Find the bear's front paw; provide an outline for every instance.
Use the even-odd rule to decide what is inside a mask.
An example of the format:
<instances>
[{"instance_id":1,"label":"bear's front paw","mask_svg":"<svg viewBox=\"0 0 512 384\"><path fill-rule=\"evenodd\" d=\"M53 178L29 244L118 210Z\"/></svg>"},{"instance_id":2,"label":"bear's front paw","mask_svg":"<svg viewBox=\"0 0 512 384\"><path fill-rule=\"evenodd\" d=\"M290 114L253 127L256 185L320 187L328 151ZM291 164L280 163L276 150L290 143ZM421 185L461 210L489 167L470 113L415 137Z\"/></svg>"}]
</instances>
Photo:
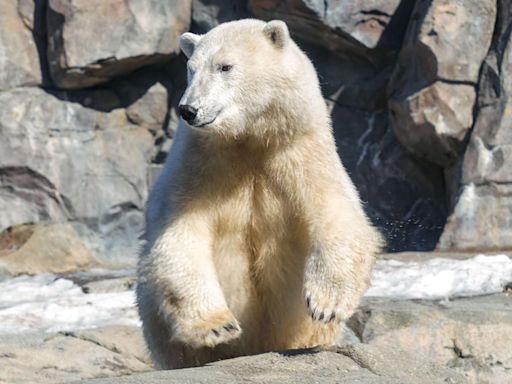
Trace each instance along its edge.
<instances>
[{"instance_id":1,"label":"bear's front paw","mask_svg":"<svg viewBox=\"0 0 512 384\"><path fill-rule=\"evenodd\" d=\"M358 298L354 298L354 293L349 289L345 289L341 286L339 281L314 280L310 282L306 281L304 287L304 292L307 308L310 315L314 320L322 322L326 324L334 321L339 322L351 316L357 304Z\"/></svg>"},{"instance_id":2,"label":"bear's front paw","mask_svg":"<svg viewBox=\"0 0 512 384\"><path fill-rule=\"evenodd\" d=\"M200 320L193 321L181 320L175 326L172 339L189 345L194 348L209 347L213 347L219 344L227 343L234 339L238 338L242 332L238 322L230 311L226 310L207 314L200 317Z\"/></svg>"}]
</instances>

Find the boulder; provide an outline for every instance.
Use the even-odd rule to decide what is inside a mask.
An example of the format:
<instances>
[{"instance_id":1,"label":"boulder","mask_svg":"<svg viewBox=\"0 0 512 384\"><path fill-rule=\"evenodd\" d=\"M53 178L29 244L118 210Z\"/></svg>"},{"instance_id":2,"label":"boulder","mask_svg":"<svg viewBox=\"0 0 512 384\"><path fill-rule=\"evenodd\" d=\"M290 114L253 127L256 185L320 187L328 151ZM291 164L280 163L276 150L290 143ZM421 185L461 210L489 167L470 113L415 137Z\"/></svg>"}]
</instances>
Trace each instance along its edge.
<instances>
[{"instance_id":1,"label":"boulder","mask_svg":"<svg viewBox=\"0 0 512 384\"><path fill-rule=\"evenodd\" d=\"M36 225L23 225L0 233L0 273L12 275L49 273L56 274L68 273L99 265L93 253L85 246L72 226L68 224L38 224Z\"/></svg>"},{"instance_id":2,"label":"boulder","mask_svg":"<svg viewBox=\"0 0 512 384\"><path fill-rule=\"evenodd\" d=\"M417 300L396 301L385 299L365 298L359 309L348 323L363 343L367 343L373 346L400 348L414 356L423 356L440 364L454 368L466 377L470 383L481 384L501 384L510 383L512 379L512 351L510 344L512 337L512 299L503 293L494 295L459 299L450 301L436 302Z\"/></svg>"},{"instance_id":3,"label":"boulder","mask_svg":"<svg viewBox=\"0 0 512 384\"><path fill-rule=\"evenodd\" d=\"M37 46L33 36L36 32L34 28L34 2L30 2L26 0L6 0L2 2L2 10L0 13L0 91L21 86L30 86L39 85L42 80L42 76Z\"/></svg>"},{"instance_id":4,"label":"boulder","mask_svg":"<svg viewBox=\"0 0 512 384\"><path fill-rule=\"evenodd\" d=\"M434 83L411 94L401 95L394 93L389 102L390 114L392 126L399 141L411 152L418 157L443 166L454 164L465 149L465 141L467 134L473 123L473 109L476 96L475 88L469 85L449 84L439 81Z\"/></svg>"},{"instance_id":5,"label":"boulder","mask_svg":"<svg viewBox=\"0 0 512 384\"><path fill-rule=\"evenodd\" d=\"M401 143L417 156L443 166L449 166L455 163L465 149L465 140L473 122L473 110L476 94L475 88L479 78L480 67L489 49L493 34L497 10L495 1L466 0L455 2L444 0L424 1L417 1L389 87L389 103L393 127Z\"/></svg>"},{"instance_id":6,"label":"boulder","mask_svg":"<svg viewBox=\"0 0 512 384\"><path fill-rule=\"evenodd\" d=\"M106 2L101 0L48 0L47 26L48 30L48 57L51 74L54 82L59 88L70 89L84 88L103 83L116 76L122 75L149 64L166 60L179 53L178 35L188 30L191 16L191 0L160 1L156 0L118 0Z\"/></svg>"}]
</instances>

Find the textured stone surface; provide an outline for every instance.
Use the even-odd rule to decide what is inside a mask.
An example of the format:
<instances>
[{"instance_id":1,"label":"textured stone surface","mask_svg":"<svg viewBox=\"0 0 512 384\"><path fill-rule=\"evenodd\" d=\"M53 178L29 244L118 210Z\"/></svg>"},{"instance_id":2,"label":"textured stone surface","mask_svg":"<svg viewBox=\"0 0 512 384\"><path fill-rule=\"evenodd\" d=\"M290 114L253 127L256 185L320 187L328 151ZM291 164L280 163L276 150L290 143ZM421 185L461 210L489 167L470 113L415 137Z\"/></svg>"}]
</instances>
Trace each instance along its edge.
<instances>
[{"instance_id":1,"label":"textured stone surface","mask_svg":"<svg viewBox=\"0 0 512 384\"><path fill-rule=\"evenodd\" d=\"M137 234L140 230L140 215L147 193L147 171L153 147L153 136L147 129L130 123L125 110L116 107L119 102L114 92L94 91L77 94L56 93L51 94L35 87L0 93L0 151L0 210L5 213L0 217L0 230L19 224L44 220L78 220L101 232L122 217L121 227L117 226L117 230L125 230L135 247ZM103 110L92 109L100 104Z\"/></svg>"},{"instance_id":2,"label":"textured stone surface","mask_svg":"<svg viewBox=\"0 0 512 384\"><path fill-rule=\"evenodd\" d=\"M48 58L53 79L57 86L68 89L81 88L102 83L116 76L128 73L145 65L164 60L179 52L178 36L188 29L190 21L190 0L159 1L155 0L116 0L107 2L100 0L48 0Z\"/></svg>"},{"instance_id":3,"label":"textured stone surface","mask_svg":"<svg viewBox=\"0 0 512 384\"><path fill-rule=\"evenodd\" d=\"M466 136L473 123L473 107L475 100L475 89L481 65L489 49L494 28L496 11L495 1L466 0L455 2L447 0L436 0L432 1L419 0L416 5L390 85L390 105L393 127L401 143L418 156L444 166L453 164L464 151Z\"/></svg>"},{"instance_id":4,"label":"textured stone surface","mask_svg":"<svg viewBox=\"0 0 512 384\"><path fill-rule=\"evenodd\" d=\"M471 183L463 186L453 212L449 217L438 245L438 249L451 250L492 250L509 249L512 242L512 184L508 183L502 184L493 183L478 185Z\"/></svg>"},{"instance_id":5,"label":"textured stone surface","mask_svg":"<svg viewBox=\"0 0 512 384\"><path fill-rule=\"evenodd\" d=\"M438 246L441 249L511 249L512 243L512 144L512 3L499 0L498 4L500 12L491 49L482 67L479 89L478 105L474 127L462 162L459 188L455 191L456 197L453 211L449 218Z\"/></svg>"},{"instance_id":6,"label":"textured stone surface","mask_svg":"<svg viewBox=\"0 0 512 384\"><path fill-rule=\"evenodd\" d=\"M440 165L448 165L453 164L464 150L466 136L473 123L473 108L476 96L474 87L469 85L449 84L439 81L412 94L404 95L393 94L389 102L392 125L399 140L407 148L418 157L426 159Z\"/></svg>"},{"instance_id":7,"label":"textured stone surface","mask_svg":"<svg viewBox=\"0 0 512 384\"><path fill-rule=\"evenodd\" d=\"M81 269L93 267L98 264L92 252L82 242L75 230L68 224L40 224L31 226L22 226L0 234L0 273L15 275L25 274L52 273L58 274L74 272Z\"/></svg>"},{"instance_id":8,"label":"textured stone surface","mask_svg":"<svg viewBox=\"0 0 512 384\"><path fill-rule=\"evenodd\" d=\"M54 334L4 335L0 336L0 383L20 384L33 383L61 383L86 378L104 377L124 375L136 372L147 371L151 369L146 357L141 331L137 328L116 326L91 330Z\"/></svg>"},{"instance_id":9,"label":"textured stone surface","mask_svg":"<svg viewBox=\"0 0 512 384\"><path fill-rule=\"evenodd\" d=\"M34 28L34 22L33 18L34 8L34 3L24 0L2 0L0 16L0 90L10 89L18 86L37 85L41 83L42 78L36 43L33 38Z\"/></svg>"},{"instance_id":10,"label":"textured stone surface","mask_svg":"<svg viewBox=\"0 0 512 384\"><path fill-rule=\"evenodd\" d=\"M279 353L270 353L227 360L197 368L139 374L123 377L82 381L87 384L172 383L262 383L277 384L305 382L339 383L354 384L358 383L381 384L465 383L464 378L451 370L432 363L414 359L396 348L384 348L360 344L329 350L286 351Z\"/></svg>"},{"instance_id":11,"label":"textured stone surface","mask_svg":"<svg viewBox=\"0 0 512 384\"><path fill-rule=\"evenodd\" d=\"M413 355L424 356L432 360L455 369L467 377L470 383L481 384L504 384L512 381L512 350L510 346L512 339L512 298L503 294L461 299L446 302L410 301L393 301L381 299L365 299L361 307L351 320L350 325L362 342L375 346L398 347Z\"/></svg>"}]
</instances>

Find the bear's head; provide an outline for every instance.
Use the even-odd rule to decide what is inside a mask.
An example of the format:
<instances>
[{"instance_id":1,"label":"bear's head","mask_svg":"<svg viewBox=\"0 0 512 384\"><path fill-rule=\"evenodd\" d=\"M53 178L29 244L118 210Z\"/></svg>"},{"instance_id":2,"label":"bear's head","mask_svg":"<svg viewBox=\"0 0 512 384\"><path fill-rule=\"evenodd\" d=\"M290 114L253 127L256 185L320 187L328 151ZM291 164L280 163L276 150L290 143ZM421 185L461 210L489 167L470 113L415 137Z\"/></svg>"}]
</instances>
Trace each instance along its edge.
<instances>
[{"instance_id":1,"label":"bear's head","mask_svg":"<svg viewBox=\"0 0 512 384\"><path fill-rule=\"evenodd\" d=\"M204 35L185 33L180 38L181 49L187 57L188 85L179 105L180 115L192 129L210 133L219 133L224 136L237 137L246 134L257 136L268 135L270 129L289 129L298 125L293 120L299 118L302 122L309 117L308 113L321 99L320 109L326 109L321 96L316 73L310 61L291 39L286 24L282 21L277 20L266 22L254 19L247 19L221 24Z\"/></svg>"}]
</instances>

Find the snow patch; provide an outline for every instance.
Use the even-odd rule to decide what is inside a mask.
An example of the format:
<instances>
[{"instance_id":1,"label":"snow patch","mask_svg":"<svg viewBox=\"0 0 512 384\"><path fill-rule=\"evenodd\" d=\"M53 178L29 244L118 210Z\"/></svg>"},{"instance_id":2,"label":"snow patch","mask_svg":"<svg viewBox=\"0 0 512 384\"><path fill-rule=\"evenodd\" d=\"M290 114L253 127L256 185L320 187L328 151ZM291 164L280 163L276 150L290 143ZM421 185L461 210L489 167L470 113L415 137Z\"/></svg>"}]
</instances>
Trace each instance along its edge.
<instances>
[{"instance_id":1,"label":"snow patch","mask_svg":"<svg viewBox=\"0 0 512 384\"><path fill-rule=\"evenodd\" d=\"M0 334L31 332L36 331L56 332L92 328L109 325L128 325L141 326L135 306L135 296L133 291L109 293L85 294L80 287L69 280L50 275L40 275L36 276L23 276L0 282Z\"/></svg>"},{"instance_id":2,"label":"snow patch","mask_svg":"<svg viewBox=\"0 0 512 384\"><path fill-rule=\"evenodd\" d=\"M365 296L371 297L382 297L406 299L444 299L455 297L471 296L501 292L505 284L512 281L512 259L505 255L497 255L491 256L479 255L473 258L461 260L438 258L420 262L404 262L393 260L379 260L374 269L370 287Z\"/></svg>"},{"instance_id":3,"label":"snow patch","mask_svg":"<svg viewBox=\"0 0 512 384\"><path fill-rule=\"evenodd\" d=\"M99 327L109 325L124 325L141 326L135 306L135 296L133 290L121 292L87 294L76 284L70 280L51 275L39 275L37 276L22 276L0 282L0 334L19 333L42 331L51 333ZM371 286L365 295L371 297L386 297L396 299L445 299L454 297L469 296L501 292L504 285L512 280L512 260L504 255L488 256L480 255L473 258L464 260L444 259L434 259L418 262L404 262L393 260L379 260L374 269ZM81 277L85 280L106 275L104 271L90 271ZM118 273L108 273L112 276L125 276L134 272L126 270ZM71 278L80 280L77 275Z\"/></svg>"}]
</instances>

